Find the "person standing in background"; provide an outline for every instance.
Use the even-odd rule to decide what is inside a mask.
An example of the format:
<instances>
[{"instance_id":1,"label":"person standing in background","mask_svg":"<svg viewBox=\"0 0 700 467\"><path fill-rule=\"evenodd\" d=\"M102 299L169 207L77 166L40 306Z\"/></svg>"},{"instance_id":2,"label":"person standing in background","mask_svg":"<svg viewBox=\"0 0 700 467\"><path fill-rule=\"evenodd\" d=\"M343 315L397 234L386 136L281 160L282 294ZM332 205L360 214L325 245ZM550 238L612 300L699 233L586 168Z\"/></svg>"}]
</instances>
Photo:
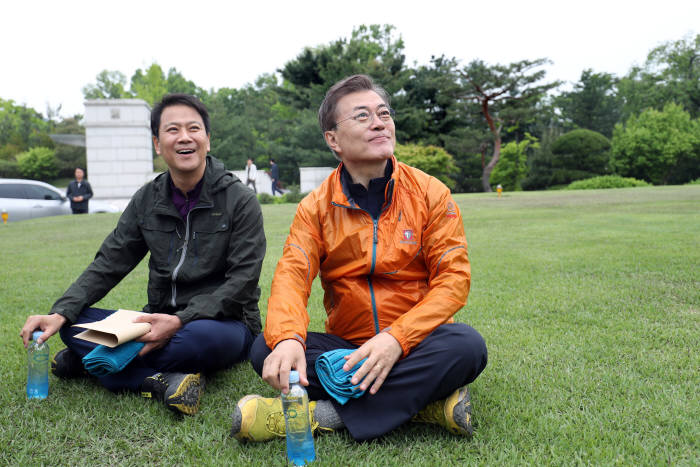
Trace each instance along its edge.
<instances>
[{"instance_id":1,"label":"person standing in background","mask_svg":"<svg viewBox=\"0 0 700 467\"><path fill-rule=\"evenodd\" d=\"M84 178L85 173L83 169L79 167L75 169L75 180L69 183L66 196L70 199L71 209L73 214L84 214L88 213L88 203L93 194L90 184Z\"/></svg>"},{"instance_id":2,"label":"person standing in background","mask_svg":"<svg viewBox=\"0 0 700 467\"><path fill-rule=\"evenodd\" d=\"M246 173L246 186L252 185L253 190L257 195L256 182L257 168L252 159L253 158L248 158L247 162Z\"/></svg>"},{"instance_id":3,"label":"person standing in background","mask_svg":"<svg viewBox=\"0 0 700 467\"><path fill-rule=\"evenodd\" d=\"M272 194L274 197L276 191L282 195L283 193L279 186L279 169L274 159L270 159L270 164L271 168L270 175L272 180L271 191L272 189Z\"/></svg>"}]
</instances>

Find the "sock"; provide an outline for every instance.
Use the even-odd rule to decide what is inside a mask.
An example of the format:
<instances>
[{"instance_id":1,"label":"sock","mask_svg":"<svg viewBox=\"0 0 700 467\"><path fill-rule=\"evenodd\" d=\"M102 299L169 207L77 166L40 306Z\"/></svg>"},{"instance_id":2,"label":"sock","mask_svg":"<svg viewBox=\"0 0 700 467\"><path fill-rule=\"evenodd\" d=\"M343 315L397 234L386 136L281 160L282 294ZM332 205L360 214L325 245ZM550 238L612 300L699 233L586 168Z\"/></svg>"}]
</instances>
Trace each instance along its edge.
<instances>
[{"instance_id":1,"label":"sock","mask_svg":"<svg viewBox=\"0 0 700 467\"><path fill-rule=\"evenodd\" d=\"M334 430L344 428L344 425L333 405L329 400L316 401L316 406L314 412L314 418L319 423L319 427L323 429L329 429Z\"/></svg>"}]
</instances>

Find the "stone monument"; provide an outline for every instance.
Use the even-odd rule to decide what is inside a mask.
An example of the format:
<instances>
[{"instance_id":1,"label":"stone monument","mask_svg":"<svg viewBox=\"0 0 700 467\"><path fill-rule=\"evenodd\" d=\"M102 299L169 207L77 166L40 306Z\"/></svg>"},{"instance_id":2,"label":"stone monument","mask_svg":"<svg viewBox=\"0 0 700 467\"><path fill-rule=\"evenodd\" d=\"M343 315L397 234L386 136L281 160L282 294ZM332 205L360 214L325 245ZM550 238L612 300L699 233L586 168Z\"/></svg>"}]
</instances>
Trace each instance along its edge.
<instances>
[{"instance_id":1,"label":"stone monument","mask_svg":"<svg viewBox=\"0 0 700 467\"><path fill-rule=\"evenodd\" d=\"M150 108L146 102L140 99L98 99L85 101L86 152L88 179L94 190L96 199L108 199L125 204L138 189L153 177L153 166L152 143L150 127Z\"/></svg>"}]
</instances>

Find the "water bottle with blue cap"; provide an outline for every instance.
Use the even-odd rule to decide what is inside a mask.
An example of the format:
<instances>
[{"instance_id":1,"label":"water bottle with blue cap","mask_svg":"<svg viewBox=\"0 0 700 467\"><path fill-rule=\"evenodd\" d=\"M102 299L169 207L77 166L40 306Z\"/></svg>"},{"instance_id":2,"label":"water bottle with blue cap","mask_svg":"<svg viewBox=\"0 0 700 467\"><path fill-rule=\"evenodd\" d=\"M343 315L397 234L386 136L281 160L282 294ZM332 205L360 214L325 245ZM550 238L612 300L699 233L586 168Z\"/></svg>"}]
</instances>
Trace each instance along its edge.
<instances>
[{"instance_id":1,"label":"water bottle with blue cap","mask_svg":"<svg viewBox=\"0 0 700 467\"><path fill-rule=\"evenodd\" d=\"M299 382L299 375L297 371L291 370L289 377L290 388L288 394L281 394L282 405L284 410L286 433L287 455L288 460L294 465L300 466L309 464L315 460L315 453L314 442L310 425L309 402L307 393L305 389Z\"/></svg>"},{"instance_id":2,"label":"water bottle with blue cap","mask_svg":"<svg viewBox=\"0 0 700 467\"><path fill-rule=\"evenodd\" d=\"M28 349L28 372L26 390L28 399L45 399L48 395L48 387L49 347L46 342L38 343L38 339L44 332L40 330L32 332L32 341Z\"/></svg>"}]
</instances>

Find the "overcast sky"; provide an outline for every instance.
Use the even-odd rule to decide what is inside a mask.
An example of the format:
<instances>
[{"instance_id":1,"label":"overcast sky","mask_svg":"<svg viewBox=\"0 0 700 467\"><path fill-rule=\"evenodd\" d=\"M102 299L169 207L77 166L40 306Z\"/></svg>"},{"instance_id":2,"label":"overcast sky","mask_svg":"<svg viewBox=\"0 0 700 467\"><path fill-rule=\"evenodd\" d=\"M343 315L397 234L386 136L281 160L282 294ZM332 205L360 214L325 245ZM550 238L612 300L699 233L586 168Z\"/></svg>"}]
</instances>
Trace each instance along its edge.
<instances>
[{"instance_id":1,"label":"overcast sky","mask_svg":"<svg viewBox=\"0 0 700 467\"><path fill-rule=\"evenodd\" d=\"M129 79L135 70L157 62L165 70L173 67L202 88L240 87L255 80L260 74L273 72L298 55L305 46L318 46L349 35L360 24L393 24L404 41L407 63L428 64L431 55L445 54L466 63L477 58L492 64L547 57L554 62L547 68L547 79L576 82L585 68L622 76L635 64L642 64L652 47L700 33L700 0L589 0L581 3L562 0L425 1L401 0L368 1L316 0L279 1L261 0L246 1L174 0L56 1L18 0L4 2L0 11L0 98L11 99L45 113L47 104L61 107L63 117L84 112L82 86L95 82L96 74L105 69L122 71Z\"/></svg>"}]
</instances>

